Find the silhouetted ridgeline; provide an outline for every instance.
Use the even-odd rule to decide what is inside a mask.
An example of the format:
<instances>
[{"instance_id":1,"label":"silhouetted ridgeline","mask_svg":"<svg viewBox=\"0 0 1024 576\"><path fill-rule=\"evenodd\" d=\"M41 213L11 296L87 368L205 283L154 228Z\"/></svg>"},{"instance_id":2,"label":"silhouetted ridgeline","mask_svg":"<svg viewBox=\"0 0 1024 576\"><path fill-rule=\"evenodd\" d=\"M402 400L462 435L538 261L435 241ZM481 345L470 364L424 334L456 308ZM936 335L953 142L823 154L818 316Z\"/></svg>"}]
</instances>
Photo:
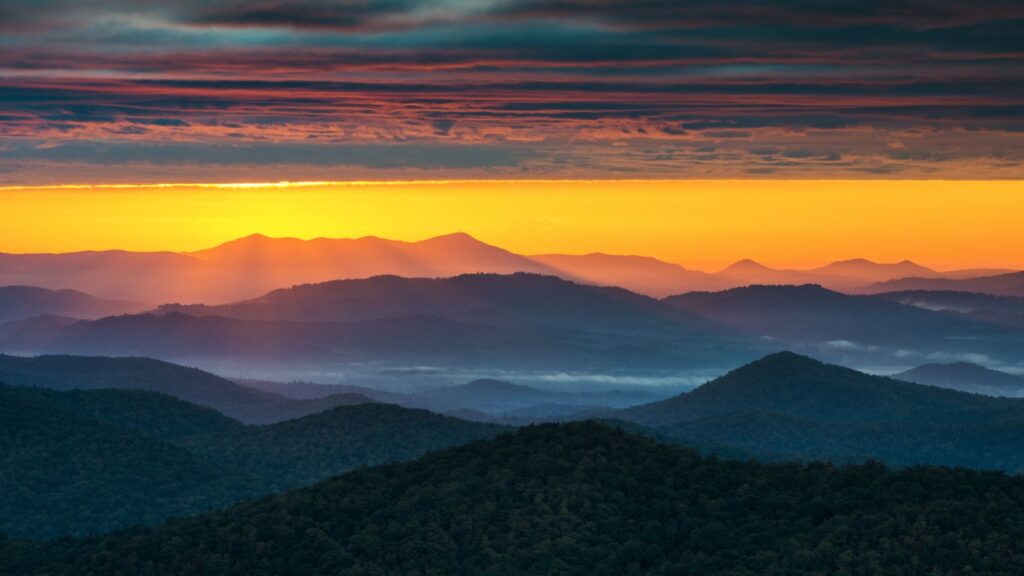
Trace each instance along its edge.
<instances>
[{"instance_id":1,"label":"silhouetted ridgeline","mask_svg":"<svg viewBox=\"0 0 1024 576\"><path fill-rule=\"evenodd\" d=\"M33 357L19 357L0 354L0 381L13 385L51 388L61 390L110 388L148 390L170 395L193 403L213 408L230 417L248 423L265 423L291 419L318 412L337 406L365 403L371 400L357 394L338 394L316 399L292 399L240 385L205 371L144 357L130 357L124 358L53 355Z\"/></svg>"},{"instance_id":2,"label":"silhouetted ridgeline","mask_svg":"<svg viewBox=\"0 0 1024 576\"><path fill-rule=\"evenodd\" d=\"M815 285L788 286L780 285L756 285L719 292L696 292L670 297L663 302L751 334L769 337L789 347L817 355L857 364L922 363L936 358L983 357L1012 364L1024 361L1024 328L931 310L878 297L847 295Z\"/></svg>"},{"instance_id":3,"label":"silhouetted ridgeline","mask_svg":"<svg viewBox=\"0 0 1024 576\"><path fill-rule=\"evenodd\" d=\"M273 291L258 299L220 306L163 306L160 313L113 317L55 328L47 324L32 336L30 326L19 326L20 338L38 343L36 353L147 356L190 363L233 362L243 366L262 365L296 367L323 364L387 362L397 365L498 368L515 371L531 369L644 371L731 365L755 358L767 349L763 342L709 320L626 290L577 284L550 276L477 274L441 279L385 277L328 282ZM0 331L0 345L15 346L19 342Z\"/></svg>"}]
</instances>

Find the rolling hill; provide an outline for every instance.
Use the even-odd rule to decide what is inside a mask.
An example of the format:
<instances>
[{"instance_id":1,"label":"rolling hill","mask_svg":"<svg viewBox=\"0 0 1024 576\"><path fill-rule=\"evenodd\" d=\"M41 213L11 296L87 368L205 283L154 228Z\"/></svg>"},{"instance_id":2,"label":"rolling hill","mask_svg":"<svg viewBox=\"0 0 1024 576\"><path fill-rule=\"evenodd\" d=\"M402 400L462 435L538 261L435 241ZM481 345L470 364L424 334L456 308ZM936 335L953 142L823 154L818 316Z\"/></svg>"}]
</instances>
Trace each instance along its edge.
<instances>
[{"instance_id":1,"label":"rolling hill","mask_svg":"<svg viewBox=\"0 0 1024 576\"><path fill-rule=\"evenodd\" d=\"M339 407L293 420L262 426L251 426L184 440L181 444L193 453L246 474L260 477L276 490L292 488L311 483L353 468L411 459L430 451L493 436L504 430L501 426L466 421L421 410L383 404L364 404Z\"/></svg>"},{"instance_id":2,"label":"rolling hill","mask_svg":"<svg viewBox=\"0 0 1024 576\"><path fill-rule=\"evenodd\" d=\"M815 285L789 286L764 286L758 285L718 292L689 293L667 298L666 303L750 333L799 346L816 354L857 363L896 363L904 365L915 360L971 358L985 357L1010 363L1024 362L1024 330L1017 328L934 311L881 298L843 294Z\"/></svg>"},{"instance_id":3,"label":"rolling hill","mask_svg":"<svg viewBox=\"0 0 1024 576\"><path fill-rule=\"evenodd\" d=\"M51 537L60 535L96 533L133 525L156 523L169 517L212 509L258 492L248 486L257 482L238 478L167 440L194 432L222 432L232 421L218 422L216 414L165 396L136 391L111 391L61 392L4 386L0 388L0 508L0 531L14 537Z\"/></svg>"},{"instance_id":4,"label":"rolling hill","mask_svg":"<svg viewBox=\"0 0 1024 576\"><path fill-rule=\"evenodd\" d=\"M787 352L771 355L735 370L688 393L662 401L618 411L612 417L637 423L682 443L699 446L713 444L734 447L768 459L827 459L837 461L860 461L873 458L900 465L921 464L953 465L1019 471L1024 470L1024 399L995 398L869 375Z\"/></svg>"},{"instance_id":5,"label":"rolling hill","mask_svg":"<svg viewBox=\"0 0 1024 576\"><path fill-rule=\"evenodd\" d=\"M926 364L892 375L892 378L922 384L980 394L995 396L1020 397L1024 395L1024 376L1007 373L966 362L943 364Z\"/></svg>"},{"instance_id":6,"label":"rolling hill","mask_svg":"<svg viewBox=\"0 0 1024 576\"><path fill-rule=\"evenodd\" d=\"M59 316L83 319L94 319L106 316L140 312L152 307L145 304L132 302L101 299L76 290L51 290L29 286L0 286L0 324L43 315Z\"/></svg>"},{"instance_id":7,"label":"rolling hill","mask_svg":"<svg viewBox=\"0 0 1024 576\"><path fill-rule=\"evenodd\" d=\"M135 252L119 250L46 254L16 254L0 253L0 285L26 285L56 290L71 288L102 298L140 302L201 301L212 299L223 302L225 294L238 290L219 283L213 268L200 260L171 252Z\"/></svg>"},{"instance_id":8,"label":"rolling hill","mask_svg":"<svg viewBox=\"0 0 1024 576\"><path fill-rule=\"evenodd\" d=\"M907 260L895 263L879 263L864 259L850 259L836 262L811 270L811 274L842 277L858 280L865 283L872 283L908 277L935 277L940 276L939 272Z\"/></svg>"},{"instance_id":9,"label":"rolling hill","mask_svg":"<svg viewBox=\"0 0 1024 576\"><path fill-rule=\"evenodd\" d=\"M563 280L553 276L518 273L509 275L487 274L464 275L448 278L406 278L395 276L381 276L360 280L343 280L297 286L273 291L256 299L220 306L164 306L161 311L240 319L306 322L347 321L428 315L463 321L497 324L534 324L559 325L569 321L578 324L585 320L597 326L669 324L686 320L707 328L712 324L690 315L676 313L656 300L618 288L596 287Z\"/></svg>"},{"instance_id":10,"label":"rolling hill","mask_svg":"<svg viewBox=\"0 0 1024 576\"><path fill-rule=\"evenodd\" d=\"M668 394L659 394L657 390L618 390L587 392L569 392L545 390L525 385L490 379L478 379L465 384L422 391L415 396L428 408L446 413L468 409L480 411L490 414L501 414L520 417L535 415L571 414L585 410L612 409L648 402Z\"/></svg>"},{"instance_id":11,"label":"rolling hill","mask_svg":"<svg viewBox=\"0 0 1024 576\"><path fill-rule=\"evenodd\" d=\"M110 317L90 322L80 322L55 330L47 324L30 341L44 343L34 352L100 355L137 355L202 365L222 361L299 366L315 363L387 363L400 366L479 366L509 369L602 369L661 370L692 366L726 366L758 356L764 345L732 329L621 288L605 288L573 283L555 277L526 274L500 275L483 274L441 279L412 279L390 276L298 286L271 292L261 298L222 306L165 306L156 314ZM10 341L0 329L0 343ZM21 325L19 334L30 331Z\"/></svg>"},{"instance_id":12,"label":"rolling hill","mask_svg":"<svg viewBox=\"0 0 1024 576\"><path fill-rule=\"evenodd\" d=\"M788 269L775 269L750 259L744 259L734 263L719 271L716 275L730 279L735 287L757 284L802 284L820 282L821 278L808 271Z\"/></svg>"},{"instance_id":13,"label":"rolling hill","mask_svg":"<svg viewBox=\"0 0 1024 576\"><path fill-rule=\"evenodd\" d=\"M1024 418L1024 401L983 397L866 374L840 366L830 365L788 351L770 355L732 371L690 392L665 400L620 411L619 417L649 426L655 426L743 412L766 412L827 422L971 423Z\"/></svg>"},{"instance_id":14,"label":"rolling hill","mask_svg":"<svg viewBox=\"0 0 1024 576\"><path fill-rule=\"evenodd\" d=\"M358 467L414 458L424 453L498 434L502 427L463 421L422 411L377 404L346 406L274 425L246 426L210 410L153 392L114 389L61 391L0 385L0 532L19 538L41 538L72 534L92 534L211 510L251 497L300 486Z\"/></svg>"},{"instance_id":15,"label":"rolling hill","mask_svg":"<svg viewBox=\"0 0 1024 576\"><path fill-rule=\"evenodd\" d=\"M210 373L201 370L143 357L100 357L54 355L31 357L19 357L0 354L0 381L13 385L41 387L62 390L106 388L153 391L176 397L191 403L210 407L232 418L249 423L265 423L295 418L329 409L336 406L369 402L367 398L354 394L341 394L315 399L304 400L292 399L242 386Z\"/></svg>"},{"instance_id":16,"label":"rolling hill","mask_svg":"<svg viewBox=\"0 0 1024 576\"><path fill-rule=\"evenodd\" d=\"M639 256L594 253L581 255L550 254L534 255L528 257L546 266L555 274L563 278L601 286L618 286L637 293L659 298L684 291L725 289L732 286L734 281L716 275L687 269L682 266L648 257Z\"/></svg>"},{"instance_id":17,"label":"rolling hill","mask_svg":"<svg viewBox=\"0 0 1024 576\"><path fill-rule=\"evenodd\" d=\"M966 279L1006 272L1002 270L974 269L937 271L907 260L894 263L880 263L861 258L837 261L812 269L782 269L772 268L748 259L739 261L718 272L716 276L730 281L732 285L724 288L763 284L783 284L788 285L819 284L831 290L852 293L860 293L879 283L897 281L907 278L934 279ZM705 291L709 289L694 288L689 291Z\"/></svg>"},{"instance_id":18,"label":"rolling hill","mask_svg":"<svg viewBox=\"0 0 1024 576\"><path fill-rule=\"evenodd\" d=\"M349 239L319 238L314 239L272 238L257 233L213 247L184 253L115 250L53 254L0 254L0 284L37 286L50 289L74 288L104 298L145 302L163 302L220 304L255 298L277 288L342 279L363 279L382 275L433 278L483 273L509 274L520 272L557 276L567 280L602 286L618 286L657 298L684 292L718 290L755 284L820 284L837 291L887 290L904 289L872 286L879 282L918 282L908 276L936 282L973 282L976 277L997 275L1001 270L954 270L938 272L911 262L878 263L862 259L844 260L808 270L774 269L746 259L715 273L691 270L677 264L642 256L595 253L522 255L483 242L464 233L454 233L409 243L373 237Z\"/></svg>"},{"instance_id":19,"label":"rolling hill","mask_svg":"<svg viewBox=\"0 0 1024 576\"><path fill-rule=\"evenodd\" d=\"M935 311L940 311L988 322L1024 328L1024 297L1000 296L971 292L913 290L911 291L887 292L875 294L876 297Z\"/></svg>"},{"instance_id":20,"label":"rolling hill","mask_svg":"<svg viewBox=\"0 0 1024 576\"><path fill-rule=\"evenodd\" d=\"M906 278L876 283L864 289L866 293L873 293L907 291L951 291L980 293L1001 296L1024 297L1024 272L1011 272L996 275L966 278Z\"/></svg>"},{"instance_id":21,"label":"rolling hill","mask_svg":"<svg viewBox=\"0 0 1024 576\"><path fill-rule=\"evenodd\" d=\"M314 486L153 529L124 532L95 539L62 541L40 545L9 543L0 552L0 572L23 574L179 574L195 572L221 576L257 574L585 574L596 575L645 574L790 574L897 573L911 565L920 573L953 574L970 565L991 576L1015 575L1024 557L1024 480L1002 474L935 468L892 471L877 464L849 467L722 461L594 423L539 426L428 456L413 462L356 471Z\"/></svg>"}]
</instances>

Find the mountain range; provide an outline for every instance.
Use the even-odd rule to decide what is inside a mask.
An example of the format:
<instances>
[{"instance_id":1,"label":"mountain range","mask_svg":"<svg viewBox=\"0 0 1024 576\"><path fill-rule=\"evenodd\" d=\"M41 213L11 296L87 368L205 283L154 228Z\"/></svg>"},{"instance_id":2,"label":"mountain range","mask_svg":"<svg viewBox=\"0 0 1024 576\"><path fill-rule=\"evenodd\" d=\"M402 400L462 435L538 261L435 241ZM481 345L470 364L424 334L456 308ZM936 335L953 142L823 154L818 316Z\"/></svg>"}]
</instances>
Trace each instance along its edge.
<instances>
[{"instance_id":1,"label":"mountain range","mask_svg":"<svg viewBox=\"0 0 1024 576\"><path fill-rule=\"evenodd\" d=\"M1024 297L1024 272L1008 272L1000 274L969 278L947 277L933 277L929 278L913 277L890 280L874 283L863 290L869 293L911 291L950 291L979 293L1000 296Z\"/></svg>"},{"instance_id":2,"label":"mountain range","mask_svg":"<svg viewBox=\"0 0 1024 576\"><path fill-rule=\"evenodd\" d=\"M187 393L189 382L170 389L168 382L190 380L192 386L218 388L224 382L194 370L141 359L77 359L44 357L14 360L2 378L23 378L17 386L0 386L0 439L5 447L0 478L0 531L19 537L86 534L214 509L245 498L303 486L362 465L415 458L425 452L499 434L507 428L455 419L425 411L378 403L339 406L274 424L246 425L206 408L152 390ZM571 419L593 417L660 439L728 457L756 458L763 461L827 459L836 462L879 460L896 465L936 464L1017 472L1024 469L1024 399L990 397L866 374L788 352L767 355L691 391L663 400L619 410L605 409L587 414L552 414L554 418ZM548 401L545 392L507 382L477 381L468 385L424 392L421 397L456 406L471 395L484 402ZM478 474L472 482L490 483L485 471ZM173 376L138 378L162 372ZM106 382L100 390L90 382Z\"/></svg>"},{"instance_id":3,"label":"mountain range","mask_svg":"<svg viewBox=\"0 0 1024 576\"><path fill-rule=\"evenodd\" d=\"M591 422L538 426L429 455L415 461L359 470L298 490L155 528L129 530L93 539L68 539L42 544L0 542L0 572L27 576L49 574L215 574L221 576L260 574L346 575L369 574L588 574L598 576L628 574L896 574L913 565L915 573L958 574L968 565L993 576L1015 575L1024 557L1024 479L997 473L927 467L893 471L875 463L859 466L770 464L713 459Z\"/></svg>"},{"instance_id":4,"label":"mountain range","mask_svg":"<svg viewBox=\"0 0 1024 576\"><path fill-rule=\"evenodd\" d=\"M165 305L153 313L112 317L57 326L43 318L36 333L26 320L11 333L0 325L0 349L22 353L56 353L120 356L147 356L197 365L231 361L242 367L265 363L280 366L346 364L406 366L487 367L520 370L528 369L657 371L687 367L727 366L759 356L765 345L729 327L626 290L574 283L551 276L520 273L510 275L478 274L439 279L382 277L311 284L276 290L256 299L221 306ZM34 343L34 348L19 347L24 342Z\"/></svg>"},{"instance_id":5,"label":"mountain range","mask_svg":"<svg viewBox=\"0 0 1024 576\"><path fill-rule=\"evenodd\" d=\"M314 399L294 399L240 385L205 371L142 357L115 358L111 357L54 356L22 357L0 354L0 383L60 390L87 390L111 388L157 392L178 398L191 403L212 408L230 417L246 423L268 423L291 419L340 406L366 403L372 400L358 394L348 393L333 394Z\"/></svg>"},{"instance_id":6,"label":"mountain range","mask_svg":"<svg viewBox=\"0 0 1024 576\"><path fill-rule=\"evenodd\" d=\"M1002 372L967 362L957 362L944 364L926 364L892 375L896 379L934 386L993 396L1024 397L1024 376Z\"/></svg>"},{"instance_id":7,"label":"mountain range","mask_svg":"<svg viewBox=\"0 0 1024 576\"><path fill-rule=\"evenodd\" d=\"M0 324L46 315L82 319L95 319L106 316L143 312L153 306L134 302L109 300L95 297L79 291L70 289L52 290L29 286L0 286Z\"/></svg>"},{"instance_id":8,"label":"mountain range","mask_svg":"<svg viewBox=\"0 0 1024 576\"><path fill-rule=\"evenodd\" d=\"M788 286L766 286L757 285L717 292L694 292L666 298L665 303L757 336L761 336L819 355L853 364L899 364L936 359L980 359L992 363L1019 363L1024 345L1024 329L959 315L953 315L880 297L842 294L816 285Z\"/></svg>"},{"instance_id":9,"label":"mountain range","mask_svg":"<svg viewBox=\"0 0 1024 576\"><path fill-rule=\"evenodd\" d=\"M981 279L1009 270L959 270L939 272L907 261L891 264L857 260L841 261L810 270L779 270L744 260L716 273L700 272L648 257L594 253L581 255L547 254L532 256L516 254L459 232L416 242L404 242L371 237L352 239L319 239L271 238L256 234L207 249L184 253L109 251L44 254L0 254L0 285L27 285L53 289L73 288L104 298L142 302L223 303L252 298L278 288L338 279L359 279L382 275L433 278L478 273L508 274L518 272L553 275L577 282L620 287L658 298L683 292L717 290L752 284L788 284L817 283L836 290L858 291L880 282L895 281L908 276L937 281L973 282L979 285L1002 281Z\"/></svg>"},{"instance_id":10,"label":"mountain range","mask_svg":"<svg viewBox=\"0 0 1024 576\"><path fill-rule=\"evenodd\" d=\"M521 372L550 370L634 374L668 374L678 370L723 369L784 347L850 365L910 368L923 363L969 361L993 367L1024 364L1024 328L1013 321L1020 309L1019 299L978 294L918 292L852 296L816 285L755 285L715 292L690 292L658 300L615 287L600 287L537 274L517 273L508 275L477 274L435 279L386 276L308 284L275 290L254 299L219 305L165 304L149 312L85 320L43 316L0 324L0 350L20 354L76 354L108 356L145 356L241 374L258 374L257 367L277 368L279 373L300 375L303 370L333 372L348 366L373 379L377 373L412 366Z\"/></svg>"},{"instance_id":11,"label":"mountain range","mask_svg":"<svg viewBox=\"0 0 1024 576\"><path fill-rule=\"evenodd\" d=\"M982 321L1024 328L1024 297L1002 296L981 293L943 290L911 290L909 291L883 292L875 294L875 296L904 304L935 311L941 311L950 314L964 316Z\"/></svg>"}]
</instances>

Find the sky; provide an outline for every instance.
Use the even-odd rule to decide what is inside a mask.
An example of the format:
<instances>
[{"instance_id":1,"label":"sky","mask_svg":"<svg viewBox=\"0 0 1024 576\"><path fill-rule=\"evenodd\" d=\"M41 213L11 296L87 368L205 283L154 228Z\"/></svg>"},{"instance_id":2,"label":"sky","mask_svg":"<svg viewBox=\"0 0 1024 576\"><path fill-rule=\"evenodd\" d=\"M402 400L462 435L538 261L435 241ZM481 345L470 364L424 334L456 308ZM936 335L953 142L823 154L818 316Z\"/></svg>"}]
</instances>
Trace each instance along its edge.
<instances>
[{"instance_id":1,"label":"sky","mask_svg":"<svg viewBox=\"0 0 1024 576\"><path fill-rule=\"evenodd\" d=\"M257 232L276 237L380 237L410 241L461 231L488 243L522 254L599 252L650 256L711 272L746 257L774 266L814 267L837 259L867 258L886 263L909 259L940 269L984 267L1024 268L1024 228L1021 224L1022 187L1017 181L805 180L544 180L318 183L244 186L222 185L168 185L0 189L0 195L13 215L0 226L0 248L12 252L58 252L87 249L198 250Z\"/></svg>"},{"instance_id":2,"label":"sky","mask_svg":"<svg viewBox=\"0 0 1024 576\"><path fill-rule=\"evenodd\" d=\"M373 235L410 241L461 230L517 252L641 253L707 270L746 257L778 265L814 265L841 258L915 259L936 267L1023 266L1024 174L1024 2L1006 0L177 0L0 0L0 213L11 214L0 231L0 252L118 249L195 250L251 233L307 238ZM217 186L211 184L317 182L313 185Z\"/></svg>"},{"instance_id":3,"label":"sky","mask_svg":"<svg viewBox=\"0 0 1024 576\"><path fill-rule=\"evenodd\" d=\"M0 185L106 183L498 179L1017 179L1024 176L1024 3L1007 0L735 0L689 0L178 0L0 0Z\"/></svg>"}]
</instances>

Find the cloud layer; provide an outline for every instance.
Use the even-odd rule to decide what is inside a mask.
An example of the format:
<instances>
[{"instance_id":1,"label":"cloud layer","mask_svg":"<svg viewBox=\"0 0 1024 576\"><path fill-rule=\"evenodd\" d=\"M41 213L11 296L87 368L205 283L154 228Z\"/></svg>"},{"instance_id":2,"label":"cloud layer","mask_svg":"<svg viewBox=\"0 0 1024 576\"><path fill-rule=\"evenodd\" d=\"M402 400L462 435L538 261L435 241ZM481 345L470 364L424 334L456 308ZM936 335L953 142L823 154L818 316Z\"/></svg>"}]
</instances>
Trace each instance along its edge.
<instances>
[{"instance_id":1,"label":"cloud layer","mask_svg":"<svg viewBox=\"0 0 1024 576\"><path fill-rule=\"evenodd\" d=\"M248 1L6 0L0 4L0 183L147 180L316 179L488 176L518 177L863 177L1024 178L1024 4L1008 1L822 1L516 0Z\"/></svg>"}]
</instances>

